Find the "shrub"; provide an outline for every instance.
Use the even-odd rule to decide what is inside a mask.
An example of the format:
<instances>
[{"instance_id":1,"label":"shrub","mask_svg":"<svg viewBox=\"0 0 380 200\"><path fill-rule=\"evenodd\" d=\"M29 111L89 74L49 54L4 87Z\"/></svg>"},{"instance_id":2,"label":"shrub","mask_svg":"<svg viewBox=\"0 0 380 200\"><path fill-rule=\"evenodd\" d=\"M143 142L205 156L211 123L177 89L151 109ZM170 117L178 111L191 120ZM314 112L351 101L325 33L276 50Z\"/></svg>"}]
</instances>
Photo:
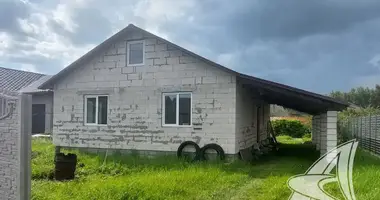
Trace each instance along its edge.
<instances>
[{"instance_id":1,"label":"shrub","mask_svg":"<svg viewBox=\"0 0 380 200\"><path fill-rule=\"evenodd\" d=\"M312 136L311 133L307 133L303 135L303 139L311 139Z\"/></svg>"},{"instance_id":2,"label":"shrub","mask_svg":"<svg viewBox=\"0 0 380 200\"><path fill-rule=\"evenodd\" d=\"M287 135L296 138L301 138L306 134L310 134L311 132L311 127L300 122L301 121L295 120L290 120L282 119L280 120L276 120L272 121L272 125L275 133L277 135Z\"/></svg>"}]
</instances>

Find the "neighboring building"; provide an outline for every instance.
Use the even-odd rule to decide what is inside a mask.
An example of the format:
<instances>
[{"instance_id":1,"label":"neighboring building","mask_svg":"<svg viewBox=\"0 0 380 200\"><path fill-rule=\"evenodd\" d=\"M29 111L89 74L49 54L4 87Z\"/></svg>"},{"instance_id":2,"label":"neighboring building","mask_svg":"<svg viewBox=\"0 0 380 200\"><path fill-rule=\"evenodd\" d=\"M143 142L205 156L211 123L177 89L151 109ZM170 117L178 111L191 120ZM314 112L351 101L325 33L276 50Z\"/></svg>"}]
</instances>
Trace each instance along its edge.
<instances>
[{"instance_id":1,"label":"neighboring building","mask_svg":"<svg viewBox=\"0 0 380 200\"><path fill-rule=\"evenodd\" d=\"M191 140L202 146L209 143L218 143L227 154L237 154L239 150L247 148L268 137L267 124L270 118L270 104L276 104L318 116L333 124L334 112L346 108L346 104L328 97L272 82L239 73L204 58L133 25L130 25L102 43L41 85L41 88L54 90L54 112L53 141L56 146L69 147L148 150L155 151L176 151L181 142ZM319 145L321 150L329 149L337 140L332 137L326 138L326 132L333 134L335 129L327 130L326 127L315 133L325 140L312 140Z\"/></svg>"},{"instance_id":2,"label":"neighboring building","mask_svg":"<svg viewBox=\"0 0 380 200\"><path fill-rule=\"evenodd\" d=\"M0 89L7 91L16 92L28 93L32 95L33 100L32 111L32 133L52 133L52 121L53 95L51 90L41 90L37 88L52 76L36 73L18 70L0 67ZM5 101L2 99L0 99L0 114L5 106Z\"/></svg>"}]
</instances>

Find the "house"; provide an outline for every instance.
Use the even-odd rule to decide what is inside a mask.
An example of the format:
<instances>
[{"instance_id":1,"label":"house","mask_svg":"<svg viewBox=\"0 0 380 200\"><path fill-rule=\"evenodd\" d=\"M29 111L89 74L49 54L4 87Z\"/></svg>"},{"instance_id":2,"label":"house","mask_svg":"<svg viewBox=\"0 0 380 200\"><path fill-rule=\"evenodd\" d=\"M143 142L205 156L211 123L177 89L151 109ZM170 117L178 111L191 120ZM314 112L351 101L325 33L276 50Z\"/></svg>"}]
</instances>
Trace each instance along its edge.
<instances>
[{"instance_id":1,"label":"house","mask_svg":"<svg viewBox=\"0 0 380 200\"><path fill-rule=\"evenodd\" d=\"M53 95L51 90L42 90L37 88L45 81L52 77L47 75L42 74L24 71L6 68L0 67L0 90L3 90L13 92L27 93L32 95L32 134L41 133L52 133L52 121L53 117L52 113L53 105ZM0 98L0 116L3 111L5 112L5 107L6 101Z\"/></svg>"},{"instance_id":2,"label":"house","mask_svg":"<svg viewBox=\"0 0 380 200\"><path fill-rule=\"evenodd\" d=\"M226 154L233 155L268 137L267 124L270 118L270 104L276 104L313 115L313 141L323 153L336 145L336 112L347 107L346 103L321 95L239 73L209 60L131 24L102 43L68 66L40 86L39 89L53 89L54 96L53 143L59 147L71 147L91 149L130 149L144 151L155 151L175 152L183 141L195 141L200 147L210 143L220 144Z\"/></svg>"}]
</instances>

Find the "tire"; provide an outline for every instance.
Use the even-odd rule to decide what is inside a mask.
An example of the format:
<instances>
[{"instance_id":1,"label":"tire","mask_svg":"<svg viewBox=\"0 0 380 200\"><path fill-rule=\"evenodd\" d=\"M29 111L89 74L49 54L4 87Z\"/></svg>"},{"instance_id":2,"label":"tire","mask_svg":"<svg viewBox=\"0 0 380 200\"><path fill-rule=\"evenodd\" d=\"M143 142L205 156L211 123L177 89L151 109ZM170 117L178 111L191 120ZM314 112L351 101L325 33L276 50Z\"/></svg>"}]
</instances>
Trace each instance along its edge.
<instances>
[{"instance_id":1,"label":"tire","mask_svg":"<svg viewBox=\"0 0 380 200\"><path fill-rule=\"evenodd\" d=\"M179 147L178 146L177 155L178 158L182 158L183 156L183 151L185 147L189 146L193 146L195 149L195 154L196 154L194 158L193 157L192 161L196 161L199 160L200 150L200 149L199 145L192 141L186 141L182 143L181 143Z\"/></svg>"},{"instance_id":2,"label":"tire","mask_svg":"<svg viewBox=\"0 0 380 200\"><path fill-rule=\"evenodd\" d=\"M217 144L211 143L213 144L208 144L201 148L200 153L202 161L203 160L207 160L205 156L206 150L210 149L214 149L217 153L218 156L220 160L224 160L225 158L225 153L222 147Z\"/></svg>"}]
</instances>

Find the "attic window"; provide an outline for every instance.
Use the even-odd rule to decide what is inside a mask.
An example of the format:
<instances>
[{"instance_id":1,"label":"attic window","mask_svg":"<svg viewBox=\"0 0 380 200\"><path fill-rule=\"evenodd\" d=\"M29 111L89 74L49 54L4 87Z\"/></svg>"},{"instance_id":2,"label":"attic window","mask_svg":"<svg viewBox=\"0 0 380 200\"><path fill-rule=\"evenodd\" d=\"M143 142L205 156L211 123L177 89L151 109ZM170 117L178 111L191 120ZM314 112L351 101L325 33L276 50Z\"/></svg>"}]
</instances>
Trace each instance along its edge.
<instances>
[{"instance_id":1,"label":"attic window","mask_svg":"<svg viewBox=\"0 0 380 200\"><path fill-rule=\"evenodd\" d=\"M144 47L145 47L144 42L143 40L139 41L133 41L127 42L127 66L133 66L144 65L144 52L145 54Z\"/></svg>"}]
</instances>

